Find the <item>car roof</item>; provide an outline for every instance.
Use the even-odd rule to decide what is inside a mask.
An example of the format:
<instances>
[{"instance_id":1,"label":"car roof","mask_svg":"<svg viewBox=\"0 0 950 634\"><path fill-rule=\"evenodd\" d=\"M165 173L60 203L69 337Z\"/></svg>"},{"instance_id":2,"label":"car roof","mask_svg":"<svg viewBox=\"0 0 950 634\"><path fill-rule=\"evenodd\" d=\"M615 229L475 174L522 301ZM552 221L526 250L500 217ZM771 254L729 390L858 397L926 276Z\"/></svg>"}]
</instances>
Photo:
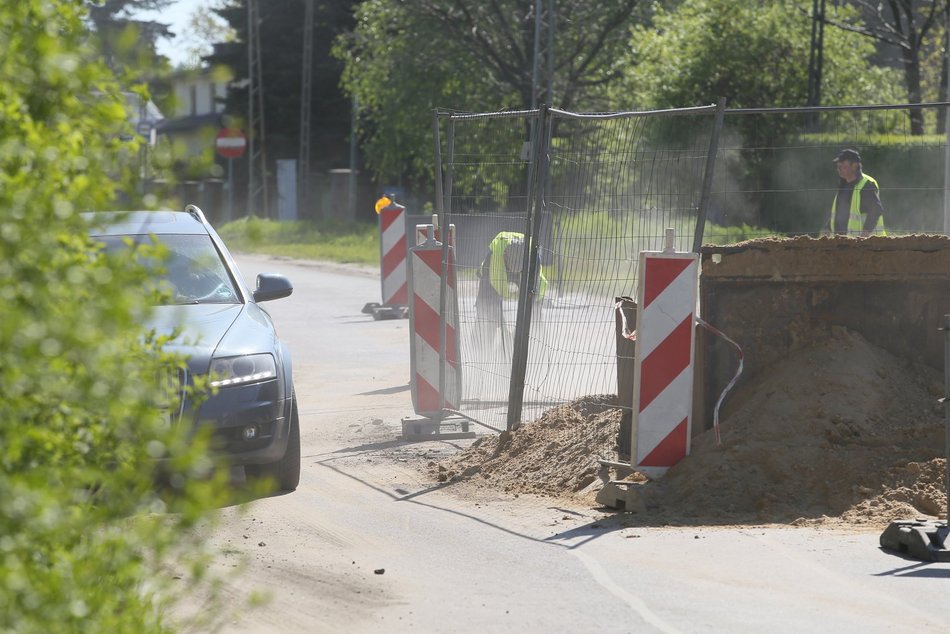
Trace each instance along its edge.
<instances>
[{"instance_id":1,"label":"car roof","mask_svg":"<svg viewBox=\"0 0 950 634\"><path fill-rule=\"evenodd\" d=\"M208 234L208 230L203 223L190 213L178 211L132 211L128 212L90 212L81 214L91 224L90 235L97 236L122 235L169 234Z\"/></svg>"}]
</instances>

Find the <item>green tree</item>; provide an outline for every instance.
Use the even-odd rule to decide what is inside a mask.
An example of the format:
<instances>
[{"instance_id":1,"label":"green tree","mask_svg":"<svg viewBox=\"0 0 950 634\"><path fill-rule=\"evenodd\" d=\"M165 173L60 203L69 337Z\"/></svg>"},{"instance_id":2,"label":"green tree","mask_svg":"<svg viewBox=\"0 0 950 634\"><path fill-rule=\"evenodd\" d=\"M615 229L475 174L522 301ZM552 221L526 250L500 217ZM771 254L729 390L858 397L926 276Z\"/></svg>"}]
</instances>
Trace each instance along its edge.
<instances>
[{"instance_id":1,"label":"green tree","mask_svg":"<svg viewBox=\"0 0 950 634\"><path fill-rule=\"evenodd\" d=\"M843 30L868 37L898 51L908 103L922 103L925 73L922 67L926 60L928 49L934 45L930 40L936 35L942 35L940 27L944 21L948 7L946 0L889 0L885 1L851 0L844 4L858 8L861 12L835 11L828 14L828 22ZM918 109L910 112L912 134L919 135L924 133L924 113ZM945 81L941 89L946 92Z\"/></svg>"},{"instance_id":2,"label":"green tree","mask_svg":"<svg viewBox=\"0 0 950 634\"><path fill-rule=\"evenodd\" d=\"M804 106L807 102L811 23L809 2L797 2L799 11L786 0L686 0L674 10L657 13L652 29L636 29L632 36L628 70L617 86L638 106L646 109L707 105L724 96L730 108L771 108ZM802 196L776 193L801 188L795 178L811 179L804 164L792 169L782 162L790 159L779 148L812 144L800 135L810 130L821 131L823 124L840 131L856 128L867 132L886 133L908 117L905 112L896 112L893 117L875 117L870 131L868 122L855 113L829 114L827 118L786 115L752 115L727 117L723 136L734 150L717 163L717 177L728 183L731 190L746 193L729 198L730 219L793 233L821 225L818 219L805 219L801 210L825 214L825 206L816 207L803 191ZM895 70L870 64L875 43L861 35L837 29L825 30L822 105L900 103L900 76Z\"/></svg>"},{"instance_id":3,"label":"green tree","mask_svg":"<svg viewBox=\"0 0 950 634\"><path fill-rule=\"evenodd\" d=\"M163 632L175 626L167 611L176 596L172 583L182 583L179 593L193 590L193 583L173 581L166 567L192 561L198 545L187 529L204 516L210 487L179 476L200 473L204 459L200 442L186 452L187 442L176 430L163 430L154 399L160 396L155 378L165 363L178 362L161 352L161 343L144 336L140 325L148 304L142 292L144 274L131 255L114 259L99 254L86 236L87 226L79 210L112 208L118 190L135 191L126 161L137 152L127 124L125 98L112 75L88 46L83 5L75 0L22 0L0 4L0 229L0 543L0 632ZM172 453L173 482L184 482L178 495L164 500L153 485L154 456Z\"/></svg>"},{"instance_id":4,"label":"green tree","mask_svg":"<svg viewBox=\"0 0 950 634\"><path fill-rule=\"evenodd\" d=\"M489 111L529 108L546 100L564 109L601 110L608 106L604 88L620 75L619 53L626 47L629 26L643 20L647 5L636 0L613 0L593 3L586 0L567 0L534 2L457 0L421 0L413 3L394 0L365 0L358 7L356 29L337 41L336 54L347 62L343 83L348 93L356 95L360 106L362 147L367 166L389 182L406 177L430 184L432 157L432 110L438 107L463 111ZM541 5L542 34L538 40L537 73L535 63L535 6ZM549 83L547 27L553 27L553 73Z\"/></svg>"},{"instance_id":5,"label":"green tree","mask_svg":"<svg viewBox=\"0 0 950 634\"><path fill-rule=\"evenodd\" d=\"M214 42L232 42L236 37L234 30L222 21L215 13L215 9L226 7L229 0L219 0L213 4L196 8L190 15L187 31L178 34L179 39L190 55L185 65L192 67L200 67L202 58L212 54Z\"/></svg>"},{"instance_id":6,"label":"green tree","mask_svg":"<svg viewBox=\"0 0 950 634\"><path fill-rule=\"evenodd\" d=\"M637 28L633 33L624 80L618 83L619 95L629 95L630 106L653 108L679 107L709 104L724 96L732 108L804 106L807 96L810 20L806 11L790 11L787 1L727 0L685 0L676 10L659 12L652 28ZM857 34L840 31L825 31L823 105L893 102L897 93L894 72L869 65L867 60L873 53L873 43Z\"/></svg>"},{"instance_id":7,"label":"green tree","mask_svg":"<svg viewBox=\"0 0 950 634\"><path fill-rule=\"evenodd\" d=\"M87 2L88 21L107 65L117 74L133 70L151 77L168 72L168 61L156 52L157 39L173 35L166 24L150 20L142 20L135 17L136 12L162 10L172 4L174 0L97 0ZM140 82L144 77L135 77Z\"/></svg>"}]
</instances>

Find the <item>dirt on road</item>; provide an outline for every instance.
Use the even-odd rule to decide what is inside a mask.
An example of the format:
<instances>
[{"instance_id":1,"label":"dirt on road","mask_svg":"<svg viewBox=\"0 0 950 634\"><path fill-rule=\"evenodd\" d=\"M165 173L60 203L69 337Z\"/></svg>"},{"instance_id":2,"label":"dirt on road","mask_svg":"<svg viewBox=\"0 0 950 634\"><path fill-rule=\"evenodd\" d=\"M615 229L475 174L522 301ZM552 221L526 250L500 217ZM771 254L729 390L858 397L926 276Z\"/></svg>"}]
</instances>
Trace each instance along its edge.
<instances>
[{"instance_id":1,"label":"dirt on road","mask_svg":"<svg viewBox=\"0 0 950 634\"><path fill-rule=\"evenodd\" d=\"M618 474L638 483L645 506L631 517L650 524L697 525L772 523L878 528L892 520L946 516L944 426L942 374L925 365L897 357L873 345L855 333L835 326L781 363L745 381L727 401L721 417L719 442L713 429L693 436L691 454L659 479L651 481L639 473ZM455 484L458 494L488 490L551 496L596 506L595 497L608 477L618 478L599 465L598 448L612 445L621 419L614 395L590 396L552 409L513 432L482 438L454 456L427 464L430 478Z\"/></svg>"}]
</instances>

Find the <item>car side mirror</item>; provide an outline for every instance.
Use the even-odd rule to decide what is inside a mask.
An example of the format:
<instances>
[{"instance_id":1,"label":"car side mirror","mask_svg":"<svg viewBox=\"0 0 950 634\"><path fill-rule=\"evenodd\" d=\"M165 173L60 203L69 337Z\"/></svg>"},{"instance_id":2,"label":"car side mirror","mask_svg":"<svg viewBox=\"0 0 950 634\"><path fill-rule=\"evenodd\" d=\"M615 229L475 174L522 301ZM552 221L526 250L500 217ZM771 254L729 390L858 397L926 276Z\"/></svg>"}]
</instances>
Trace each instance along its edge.
<instances>
[{"instance_id":1,"label":"car side mirror","mask_svg":"<svg viewBox=\"0 0 950 634\"><path fill-rule=\"evenodd\" d=\"M253 293L253 297L256 302L260 302L283 298L289 296L293 291L292 283L284 275L271 273L262 273L257 276L257 288Z\"/></svg>"}]
</instances>

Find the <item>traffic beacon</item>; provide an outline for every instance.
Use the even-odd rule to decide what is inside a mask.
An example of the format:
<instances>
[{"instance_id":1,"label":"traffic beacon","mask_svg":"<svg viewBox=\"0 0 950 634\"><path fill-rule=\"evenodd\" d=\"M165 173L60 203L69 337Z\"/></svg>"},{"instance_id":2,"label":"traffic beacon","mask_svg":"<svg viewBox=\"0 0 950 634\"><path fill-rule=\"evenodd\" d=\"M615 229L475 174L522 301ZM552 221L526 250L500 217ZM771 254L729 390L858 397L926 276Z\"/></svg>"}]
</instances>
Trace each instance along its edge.
<instances>
[{"instance_id":1,"label":"traffic beacon","mask_svg":"<svg viewBox=\"0 0 950 634\"><path fill-rule=\"evenodd\" d=\"M404 318L408 316L407 245L406 224L407 220L406 207L395 202L394 194L386 193L375 202L375 209L379 220L380 244L381 284L382 303L370 302L363 306L362 313L371 314L375 320Z\"/></svg>"}]
</instances>

